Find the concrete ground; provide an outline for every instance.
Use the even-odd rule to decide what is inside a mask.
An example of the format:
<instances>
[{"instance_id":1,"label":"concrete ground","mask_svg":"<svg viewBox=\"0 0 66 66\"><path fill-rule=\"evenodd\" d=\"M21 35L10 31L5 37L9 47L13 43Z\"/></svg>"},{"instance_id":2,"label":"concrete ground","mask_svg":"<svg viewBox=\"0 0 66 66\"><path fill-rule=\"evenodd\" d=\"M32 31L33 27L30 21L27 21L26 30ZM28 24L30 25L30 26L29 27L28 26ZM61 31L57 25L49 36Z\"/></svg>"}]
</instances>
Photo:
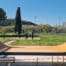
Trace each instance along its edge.
<instances>
[{"instance_id":1,"label":"concrete ground","mask_svg":"<svg viewBox=\"0 0 66 66\"><path fill-rule=\"evenodd\" d=\"M55 46L13 46L15 47L11 46L11 48L10 48L5 52L66 52L66 43L63 44Z\"/></svg>"},{"instance_id":2,"label":"concrete ground","mask_svg":"<svg viewBox=\"0 0 66 66\"><path fill-rule=\"evenodd\" d=\"M0 51L1 49L8 48L7 50L4 50L5 52L66 52L66 43L60 45L57 45L57 46L15 46L14 47L9 44L15 41L10 41L6 43L1 43L1 45L0 45ZM12 66L38 66L39 65L39 66L52 66L53 64L51 63L53 60L52 60L52 56L27 56L27 57L24 55L24 56L20 56L20 55L19 56L13 56L11 55L12 56L7 55L2 57L15 57L16 60L15 60L16 63L12 64ZM63 62L63 56L60 56L61 60ZM0 66L5 66L6 65L1 63ZM66 62L66 56L64 58L65 58L65 62ZM44 63L44 62L50 62L50 63ZM55 66L60 66L60 65L55 65ZM48 60L48 58L51 58ZM64 66L66 66L66 64ZM39 62L37 63L37 62ZM63 66L61 65L61 66ZM56 57L57 58L57 57ZM56 60L56 59L55 59ZM20 63L21 62L21 63Z\"/></svg>"},{"instance_id":3,"label":"concrete ground","mask_svg":"<svg viewBox=\"0 0 66 66\"><path fill-rule=\"evenodd\" d=\"M2 43L0 42L0 50L6 51L5 52L66 52L66 43L63 44L57 45L56 46L13 46L11 45L13 41L14 42L14 40L5 43ZM5 48L7 48L5 49ZM6 49L8 49L6 50Z\"/></svg>"}]
</instances>

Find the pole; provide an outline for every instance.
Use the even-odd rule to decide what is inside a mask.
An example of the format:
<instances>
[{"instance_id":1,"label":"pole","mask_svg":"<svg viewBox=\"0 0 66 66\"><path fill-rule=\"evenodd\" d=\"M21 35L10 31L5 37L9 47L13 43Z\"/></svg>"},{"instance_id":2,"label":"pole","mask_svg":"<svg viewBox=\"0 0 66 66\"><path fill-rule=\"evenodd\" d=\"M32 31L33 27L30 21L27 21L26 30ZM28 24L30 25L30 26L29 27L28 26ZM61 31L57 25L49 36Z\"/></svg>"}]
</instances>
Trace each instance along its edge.
<instances>
[{"instance_id":1,"label":"pole","mask_svg":"<svg viewBox=\"0 0 66 66\"><path fill-rule=\"evenodd\" d=\"M64 66L64 54L63 56L63 66Z\"/></svg>"},{"instance_id":2,"label":"pole","mask_svg":"<svg viewBox=\"0 0 66 66\"><path fill-rule=\"evenodd\" d=\"M52 66L54 66L53 63L53 55L52 58Z\"/></svg>"},{"instance_id":3,"label":"pole","mask_svg":"<svg viewBox=\"0 0 66 66\"><path fill-rule=\"evenodd\" d=\"M6 66L11 66L11 63L6 63Z\"/></svg>"},{"instance_id":4,"label":"pole","mask_svg":"<svg viewBox=\"0 0 66 66\"><path fill-rule=\"evenodd\" d=\"M60 26L61 19L60 16L58 17L59 21L58 25Z\"/></svg>"},{"instance_id":5,"label":"pole","mask_svg":"<svg viewBox=\"0 0 66 66\"><path fill-rule=\"evenodd\" d=\"M37 56L37 61L36 66L38 66L38 58Z\"/></svg>"},{"instance_id":6,"label":"pole","mask_svg":"<svg viewBox=\"0 0 66 66\"><path fill-rule=\"evenodd\" d=\"M34 20L36 24L37 21L37 16L34 16Z\"/></svg>"}]
</instances>

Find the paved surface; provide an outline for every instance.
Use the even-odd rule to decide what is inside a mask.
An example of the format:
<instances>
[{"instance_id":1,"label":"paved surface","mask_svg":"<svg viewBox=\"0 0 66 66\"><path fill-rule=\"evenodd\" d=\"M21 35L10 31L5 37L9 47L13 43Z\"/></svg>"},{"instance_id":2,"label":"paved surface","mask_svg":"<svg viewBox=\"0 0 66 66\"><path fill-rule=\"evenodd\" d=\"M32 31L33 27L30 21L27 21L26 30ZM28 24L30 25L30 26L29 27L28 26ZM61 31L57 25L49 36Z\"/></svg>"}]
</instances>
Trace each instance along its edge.
<instances>
[{"instance_id":1,"label":"paved surface","mask_svg":"<svg viewBox=\"0 0 66 66\"><path fill-rule=\"evenodd\" d=\"M8 49L6 52L66 52L66 43L63 44L55 46L16 46Z\"/></svg>"},{"instance_id":2,"label":"paved surface","mask_svg":"<svg viewBox=\"0 0 66 66\"><path fill-rule=\"evenodd\" d=\"M5 51L9 49L10 47L6 45L2 42L0 42L0 52L3 51Z\"/></svg>"},{"instance_id":3,"label":"paved surface","mask_svg":"<svg viewBox=\"0 0 66 66\"><path fill-rule=\"evenodd\" d=\"M66 52L66 43L60 45L57 45L57 46L15 46L15 47L8 45L11 44L13 41L10 41L2 45L2 43L0 43L0 49L8 48L8 50L6 50L6 52ZM52 66L52 64L49 63L44 63L44 62L52 62L53 60L52 60L52 56L27 56L27 55L26 56L24 55L24 56L20 56L20 55L18 56L17 55L13 56L13 55L11 55L9 56L9 55L6 55L4 56L4 55L0 57L15 57L16 60L15 60L15 62L21 62L21 63L15 63L15 64L13 64L13 66L18 65L18 66L24 66L25 65L25 66L37 66L37 62L41 62L41 63L38 64L40 66ZM60 62L63 62L63 56L60 56L61 59L60 59ZM55 62L57 62L57 57L54 57ZM0 64L0 66L5 66L5 64L3 65L3 64ZM64 58L65 58L65 61L64 62L66 62L66 56ZM10 48L9 47L10 47ZM23 62L23 63L22 62ZM42 62L43 62L43 63ZM59 66L59 65L58 65ZM66 66L66 65L65 66Z\"/></svg>"},{"instance_id":4,"label":"paved surface","mask_svg":"<svg viewBox=\"0 0 66 66\"><path fill-rule=\"evenodd\" d=\"M2 50L8 52L66 52L66 43L60 45L54 46L13 46L9 45L11 44L15 41L14 40L4 43L0 42L0 50ZM6 49L7 49L7 50L6 51Z\"/></svg>"}]
</instances>

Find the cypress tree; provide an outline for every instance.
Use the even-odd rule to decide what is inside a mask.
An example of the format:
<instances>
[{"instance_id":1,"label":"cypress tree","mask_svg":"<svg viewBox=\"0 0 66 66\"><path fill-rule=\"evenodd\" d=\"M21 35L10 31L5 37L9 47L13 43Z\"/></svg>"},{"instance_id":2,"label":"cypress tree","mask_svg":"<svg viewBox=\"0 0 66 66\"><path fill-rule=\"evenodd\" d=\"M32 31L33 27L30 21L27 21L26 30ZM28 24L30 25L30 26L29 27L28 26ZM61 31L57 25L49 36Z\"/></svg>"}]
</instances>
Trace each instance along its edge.
<instances>
[{"instance_id":1,"label":"cypress tree","mask_svg":"<svg viewBox=\"0 0 66 66\"><path fill-rule=\"evenodd\" d=\"M18 7L16 13L15 24L15 33L19 33L17 34L20 35L22 30L21 16L20 7Z\"/></svg>"}]
</instances>

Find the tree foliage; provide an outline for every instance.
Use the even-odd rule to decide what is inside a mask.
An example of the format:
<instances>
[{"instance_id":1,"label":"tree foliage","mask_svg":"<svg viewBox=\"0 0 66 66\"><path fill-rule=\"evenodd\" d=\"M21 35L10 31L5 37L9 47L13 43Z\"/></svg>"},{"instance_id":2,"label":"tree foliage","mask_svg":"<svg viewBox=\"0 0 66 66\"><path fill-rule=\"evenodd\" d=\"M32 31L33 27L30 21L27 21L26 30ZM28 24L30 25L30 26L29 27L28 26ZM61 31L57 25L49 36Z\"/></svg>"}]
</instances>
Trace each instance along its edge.
<instances>
[{"instance_id":1,"label":"tree foliage","mask_svg":"<svg viewBox=\"0 0 66 66\"><path fill-rule=\"evenodd\" d=\"M4 10L5 9L0 8L0 21L2 21L6 19L7 18L6 13Z\"/></svg>"},{"instance_id":2,"label":"tree foliage","mask_svg":"<svg viewBox=\"0 0 66 66\"><path fill-rule=\"evenodd\" d=\"M15 32L18 32L16 33L21 34L22 27L21 16L20 7L18 7L17 10L16 15L16 19L15 28Z\"/></svg>"},{"instance_id":3,"label":"tree foliage","mask_svg":"<svg viewBox=\"0 0 66 66\"><path fill-rule=\"evenodd\" d=\"M50 32L52 31L52 26L47 24L45 25L39 25L39 28L41 31Z\"/></svg>"}]
</instances>

